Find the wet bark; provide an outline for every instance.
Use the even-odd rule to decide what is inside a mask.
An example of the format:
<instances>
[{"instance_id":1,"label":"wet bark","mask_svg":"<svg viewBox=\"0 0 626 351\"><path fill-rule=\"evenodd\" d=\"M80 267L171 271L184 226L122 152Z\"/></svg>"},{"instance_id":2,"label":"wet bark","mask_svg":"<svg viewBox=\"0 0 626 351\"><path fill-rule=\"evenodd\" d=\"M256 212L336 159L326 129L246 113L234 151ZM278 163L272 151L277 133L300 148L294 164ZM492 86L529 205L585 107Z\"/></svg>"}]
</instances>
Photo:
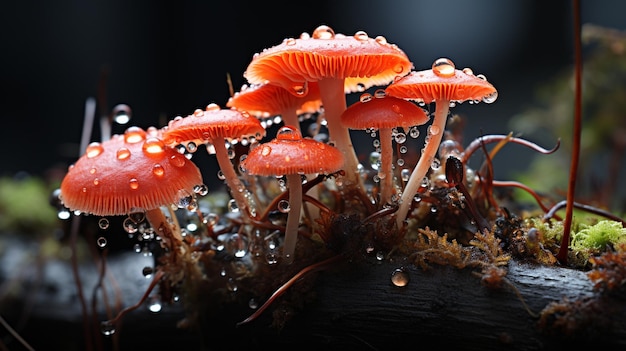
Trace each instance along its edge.
<instances>
[{"instance_id":1,"label":"wet bark","mask_svg":"<svg viewBox=\"0 0 626 351\"><path fill-rule=\"evenodd\" d=\"M240 303L215 304L202 320L198 329L180 329L175 325L186 316L181 306L165 306L160 313L152 313L143 307L127 315L114 337L97 336L102 345L94 350L164 349L169 347L193 350L238 350L253 347L281 350L294 347L321 348L328 350L362 349L381 350L404 347L416 349L432 345L463 350L537 350L570 347L626 347L626 298L601 298L584 272L564 268L527 265L512 261L508 267L507 278L519 292L506 285L498 289L489 289L472 271L434 265L429 271L413 266L403 266L411 279L405 287L396 287L391 282L391 273L402 265L395 263L343 263L331 269L309 275L295 285L257 319L247 324L235 326L255 311ZM82 326L75 296L55 307L53 299L35 303L19 331L37 349L61 348L66 349L83 349ZM546 326L540 324L538 314L552 302L562 302L565 297L571 302L583 301L599 303L574 304L568 311L573 312L568 328L556 328L557 318L549 318ZM140 286L136 292L124 291L127 304L134 304L144 289ZM287 316L291 316L280 329L277 324ZM109 265L111 270L117 269L114 256ZM61 284L70 285L71 278L67 278ZM295 300L295 293L307 292ZM127 265L135 257L117 265ZM57 294L66 298L68 294Z\"/></svg>"}]
</instances>

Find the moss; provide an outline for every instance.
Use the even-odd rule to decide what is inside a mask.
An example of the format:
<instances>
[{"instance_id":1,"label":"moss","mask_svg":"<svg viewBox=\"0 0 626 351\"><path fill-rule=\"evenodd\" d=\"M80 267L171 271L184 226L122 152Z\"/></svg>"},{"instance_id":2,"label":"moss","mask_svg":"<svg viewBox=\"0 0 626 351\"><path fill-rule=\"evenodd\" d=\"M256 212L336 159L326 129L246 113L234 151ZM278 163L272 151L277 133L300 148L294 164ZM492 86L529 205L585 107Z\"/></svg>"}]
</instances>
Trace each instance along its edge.
<instances>
[{"instance_id":1,"label":"moss","mask_svg":"<svg viewBox=\"0 0 626 351\"><path fill-rule=\"evenodd\" d=\"M44 181L36 177L12 178L8 177L0 178L0 231L29 234L36 234L45 233L58 226L58 220L57 215L54 209L50 204L49 198L51 193Z\"/></svg>"},{"instance_id":2,"label":"moss","mask_svg":"<svg viewBox=\"0 0 626 351\"><path fill-rule=\"evenodd\" d=\"M581 224L582 229L572 235L571 249L582 251L586 251L592 253L603 252L608 248L612 248L620 244L626 244L626 228L623 228L622 224L619 222L608 220L602 220L593 225Z\"/></svg>"}]
</instances>

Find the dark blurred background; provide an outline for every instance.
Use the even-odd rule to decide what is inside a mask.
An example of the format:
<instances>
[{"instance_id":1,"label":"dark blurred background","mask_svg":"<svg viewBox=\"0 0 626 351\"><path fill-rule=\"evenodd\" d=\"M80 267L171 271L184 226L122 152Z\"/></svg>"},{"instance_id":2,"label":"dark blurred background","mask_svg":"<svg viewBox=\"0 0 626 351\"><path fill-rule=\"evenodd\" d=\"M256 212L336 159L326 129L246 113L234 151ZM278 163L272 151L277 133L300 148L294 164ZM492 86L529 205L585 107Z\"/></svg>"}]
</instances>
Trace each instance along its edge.
<instances>
[{"instance_id":1,"label":"dark blurred background","mask_svg":"<svg viewBox=\"0 0 626 351\"><path fill-rule=\"evenodd\" d=\"M235 91L244 83L243 73L253 54L305 31L310 33L320 24L328 24L337 31L348 35L362 29L372 36L382 35L406 52L417 70L428 69L437 57L450 57L460 68L467 67L485 75L500 92L495 104L461 105L452 111L467 116L466 140L488 133L508 134L507 120L533 103L533 90L557 71L570 68L574 61L571 1L499 0L340 1L292 2L232 1L62 1L46 2L16 1L3 3L0 13L1 32L0 79L2 90L0 96L0 148L2 152L0 175L11 175L21 172L43 176L55 169L63 170L79 156L79 144L86 98L97 96L99 84L105 82L106 105L97 107L107 112L118 103L128 104L134 113L130 124L143 127L160 126L175 115L185 115L212 102L224 106L230 94L226 74L231 76ZM626 28L625 2L606 0L582 0L582 21L622 29ZM502 158L510 167L524 168L518 160ZM93 140L100 138L96 121ZM121 133L125 127L115 126L112 132Z\"/></svg>"}]
</instances>

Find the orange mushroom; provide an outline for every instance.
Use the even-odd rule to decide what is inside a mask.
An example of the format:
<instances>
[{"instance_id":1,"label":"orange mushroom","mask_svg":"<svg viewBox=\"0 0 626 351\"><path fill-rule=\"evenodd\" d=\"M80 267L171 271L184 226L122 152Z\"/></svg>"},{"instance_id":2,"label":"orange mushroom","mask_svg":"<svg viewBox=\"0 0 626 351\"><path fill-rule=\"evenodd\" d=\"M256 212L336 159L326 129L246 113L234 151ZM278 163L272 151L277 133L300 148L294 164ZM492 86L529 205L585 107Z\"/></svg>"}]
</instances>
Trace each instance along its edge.
<instances>
[{"instance_id":1,"label":"orange mushroom","mask_svg":"<svg viewBox=\"0 0 626 351\"><path fill-rule=\"evenodd\" d=\"M497 97L497 90L481 75L475 76L471 69L458 70L450 59L441 58L435 60L430 70L414 71L403 77L396 79L386 89L387 94L401 98L413 100L427 104L435 101L435 112L432 124L428 127L428 134L426 138L424 150L403 191L399 208L396 214L397 225L401 228L419 186L430 168L435 157L444 132L451 103L460 103L465 101L493 103Z\"/></svg>"},{"instance_id":2,"label":"orange mushroom","mask_svg":"<svg viewBox=\"0 0 626 351\"><path fill-rule=\"evenodd\" d=\"M354 129L375 129L379 131L381 158L381 166L379 174L381 185L381 204L392 203L392 196L395 192L392 169L393 159L393 138L394 129L401 127L406 131L411 127L424 124L430 119L424 110L413 103L403 99L389 96L380 88L373 96L368 93L362 94L359 101L348 107L341 115L341 121L344 126Z\"/></svg>"},{"instance_id":3,"label":"orange mushroom","mask_svg":"<svg viewBox=\"0 0 626 351\"><path fill-rule=\"evenodd\" d=\"M302 203L302 175L314 173L327 174L340 170L344 162L342 153L336 148L328 144L309 138L304 138L295 126L283 126L278 130L276 138L271 141L261 144L252 149L242 163L242 168L250 175L270 176L274 177L284 175L286 176L289 193L289 211L287 219L283 249L283 255L286 263L290 265L293 261L298 232Z\"/></svg>"},{"instance_id":4,"label":"orange mushroom","mask_svg":"<svg viewBox=\"0 0 626 351\"><path fill-rule=\"evenodd\" d=\"M249 216L255 217L254 208L249 207L249 201L246 194L247 191L236 172L234 166L230 160L226 146L226 142L233 143L242 141L255 142L265 136L265 130L258 119L246 113L232 109L221 109L219 105L212 103L207 106L205 110L197 109L193 114L186 117L177 117L170 121L163 131L163 138L166 144L171 145L194 143L199 144L206 144L208 152L214 152L225 181L240 212L245 213L244 220Z\"/></svg>"},{"instance_id":5,"label":"orange mushroom","mask_svg":"<svg viewBox=\"0 0 626 351\"><path fill-rule=\"evenodd\" d=\"M330 138L344 155L346 174L345 185L362 187L362 181L359 175L359 163L353 147L348 129L343 127L340 122L340 115L347 108L345 93L361 92L372 86L389 84L395 77L407 74L412 68L412 64L404 52L381 36L372 38L362 31L358 31L352 36L335 33L332 28L321 24L311 35L304 33L298 38L285 39L282 43L254 55L243 76L252 84L263 84L270 83L278 85L299 96L306 95L309 88L307 83L318 81L319 88Z\"/></svg>"},{"instance_id":6,"label":"orange mushroom","mask_svg":"<svg viewBox=\"0 0 626 351\"><path fill-rule=\"evenodd\" d=\"M87 147L86 151L68 170L60 185L60 199L64 205L71 210L101 216L110 216L125 215L144 211L148 221L171 249L175 247L183 240L179 230L171 227L160 207L178 203L182 200L188 200L194 193L194 187L202 184L203 180L198 167L175 149L169 147L159 138L138 127L130 127L121 135L115 135L103 143L93 142Z\"/></svg>"},{"instance_id":7,"label":"orange mushroom","mask_svg":"<svg viewBox=\"0 0 626 351\"><path fill-rule=\"evenodd\" d=\"M255 116L260 119L267 118L274 116L280 116L284 124L299 127L300 123L298 117L303 114L308 113L317 113L321 108L321 98L319 92L319 85L315 82L311 82L308 86L308 94L301 96L295 95L280 86L272 84L267 84L245 85L228 100L226 106L230 108L235 108Z\"/></svg>"}]
</instances>

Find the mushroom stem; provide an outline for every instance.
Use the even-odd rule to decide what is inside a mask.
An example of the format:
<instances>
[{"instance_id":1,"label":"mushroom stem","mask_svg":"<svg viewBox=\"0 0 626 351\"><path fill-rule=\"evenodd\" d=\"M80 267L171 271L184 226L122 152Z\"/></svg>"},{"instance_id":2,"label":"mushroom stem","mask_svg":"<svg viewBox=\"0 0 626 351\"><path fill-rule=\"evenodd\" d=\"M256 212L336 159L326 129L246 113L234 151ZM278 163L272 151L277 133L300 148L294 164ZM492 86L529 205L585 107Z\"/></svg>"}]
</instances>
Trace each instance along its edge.
<instances>
[{"instance_id":1,"label":"mushroom stem","mask_svg":"<svg viewBox=\"0 0 626 351\"><path fill-rule=\"evenodd\" d=\"M297 108L293 107L288 107L284 108L281 114L281 118L283 123L283 125L290 125L296 128L300 131L301 131L300 124L297 112Z\"/></svg>"},{"instance_id":2,"label":"mushroom stem","mask_svg":"<svg viewBox=\"0 0 626 351\"><path fill-rule=\"evenodd\" d=\"M172 253L176 251L174 249L180 246L183 240L181 233L177 230L173 230L170 224L162 210L159 207L146 211L146 218L152 227L160 237L164 240L165 244L168 248L172 249Z\"/></svg>"},{"instance_id":3,"label":"mushroom stem","mask_svg":"<svg viewBox=\"0 0 626 351\"><path fill-rule=\"evenodd\" d=\"M398 228L402 228L403 224L406 219L414 197L419 187L431 166L436 155L445 129L447 117L449 110L449 100L437 99L435 102L436 109L432 124L428 129L428 133L425 140L425 145L422 153L402 193L398 210L396 213L396 219Z\"/></svg>"},{"instance_id":4,"label":"mushroom stem","mask_svg":"<svg viewBox=\"0 0 626 351\"><path fill-rule=\"evenodd\" d=\"M394 192L393 189L393 176L392 167L393 159L392 128L379 128L379 135L381 147L381 170L379 173L381 192L381 202L383 205L391 202L391 198Z\"/></svg>"},{"instance_id":5,"label":"mushroom stem","mask_svg":"<svg viewBox=\"0 0 626 351\"><path fill-rule=\"evenodd\" d=\"M235 201L240 212L245 212L244 220L247 220L251 215L247 200L244 195L245 188L237 174L231 161L228 156L228 152L225 146L225 139L222 137L214 137L212 141L218 164L225 178L225 181L230 190L231 195Z\"/></svg>"},{"instance_id":6,"label":"mushroom stem","mask_svg":"<svg viewBox=\"0 0 626 351\"><path fill-rule=\"evenodd\" d=\"M344 168L346 170L345 175L344 184L350 187L355 186L364 189L359 169L359 162L352 144L349 129L344 127L341 123L340 118L341 114L346 110L347 106L344 89L344 79L328 78L319 80L320 93L321 97L330 138L338 149L343 153L345 161Z\"/></svg>"},{"instance_id":7,"label":"mushroom stem","mask_svg":"<svg viewBox=\"0 0 626 351\"><path fill-rule=\"evenodd\" d=\"M301 176L298 174L286 174L288 189L289 187L289 207L290 209L288 214L285 232L285 237L283 247L283 254L286 265L293 263L296 244L298 236L298 231L300 219L300 214L302 206L302 187Z\"/></svg>"}]
</instances>

